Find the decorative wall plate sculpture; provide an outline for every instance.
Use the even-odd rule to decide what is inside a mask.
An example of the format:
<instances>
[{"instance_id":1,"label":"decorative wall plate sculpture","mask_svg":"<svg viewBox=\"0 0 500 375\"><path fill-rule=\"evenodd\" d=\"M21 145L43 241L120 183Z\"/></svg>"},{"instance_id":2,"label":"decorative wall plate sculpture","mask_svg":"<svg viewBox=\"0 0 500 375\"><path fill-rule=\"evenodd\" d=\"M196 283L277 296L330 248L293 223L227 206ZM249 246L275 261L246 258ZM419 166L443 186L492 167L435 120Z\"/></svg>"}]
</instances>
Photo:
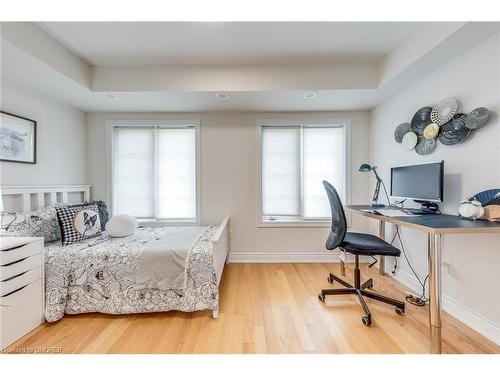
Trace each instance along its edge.
<instances>
[{"instance_id":1,"label":"decorative wall plate sculpture","mask_svg":"<svg viewBox=\"0 0 500 375\"><path fill-rule=\"evenodd\" d=\"M406 149L410 150L414 148L416 146L418 139L418 137L416 133L412 132L408 132L403 136L402 143Z\"/></svg>"},{"instance_id":2,"label":"decorative wall plate sculpture","mask_svg":"<svg viewBox=\"0 0 500 375\"><path fill-rule=\"evenodd\" d=\"M423 107L416 112L411 121L411 130L416 133L420 135L424 133L423 132L426 126L432 122L430 117L432 109L431 107Z\"/></svg>"},{"instance_id":3,"label":"decorative wall plate sculpture","mask_svg":"<svg viewBox=\"0 0 500 375\"><path fill-rule=\"evenodd\" d=\"M403 123L401 123L395 130L394 134L394 138L397 143L402 143L403 136L410 131L410 124L407 122Z\"/></svg>"},{"instance_id":4,"label":"decorative wall plate sculpture","mask_svg":"<svg viewBox=\"0 0 500 375\"><path fill-rule=\"evenodd\" d=\"M438 135L440 128L437 124L433 123L429 123L424 130L423 135L426 139L431 140L432 138L432 140Z\"/></svg>"},{"instance_id":5,"label":"decorative wall plate sculpture","mask_svg":"<svg viewBox=\"0 0 500 375\"><path fill-rule=\"evenodd\" d=\"M458 103L456 99L452 98L447 98L438 103L432 110L431 115L431 121L441 126L451 120L456 113L458 108Z\"/></svg>"},{"instance_id":6,"label":"decorative wall plate sculpture","mask_svg":"<svg viewBox=\"0 0 500 375\"><path fill-rule=\"evenodd\" d=\"M488 109L484 107L479 107L470 112L467 116L465 120L465 126L470 129L477 129L485 125L489 119L490 115Z\"/></svg>"},{"instance_id":7,"label":"decorative wall plate sculpture","mask_svg":"<svg viewBox=\"0 0 500 375\"><path fill-rule=\"evenodd\" d=\"M422 136L418 138L418 142L416 146L415 145L415 150L418 154L422 155L429 154L433 151L436 146L436 142L435 139L426 139L426 138Z\"/></svg>"},{"instance_id":8,"label":"decorative wall plate sculpture","mask_svg":"<svg viewBox=\"0 0 500 375\"><path fill-rule=\"evenodd\" d=\"M454 129L458 131L466 129L465 123L466 115L462 113L461 113L454 115L452 119L450 121Z\"/></svg>"},{"instance_id":9,"label":"decorative wall plate sculpture","mask_svg":"<svg viewBox=\"0 0 500 375\"><path fill-rule=\"evenodd\" d=\"M430 154L435 148L438 140L444 145L449 146L458 144L468 137L471 132L482 127L487 123L491 116L487 108L483 107L476 108L467 115L460 113L456 114L459 104L455 98L448 98L441 101L434 107L422 107L414 114L409 125L405 122L398 125L394 132L394 138L397 143L401 143L406 149L410 150L415 149L415 152L421 155Z\"/></svg>"},{"instance_id":10,"label":"decorative wall plate sculpture","mask_svg":"<svg viewBox=\"0 0 500 375\"><path fill-rule=\"evenodd\" d=\"M438 137L439 141L443 144L448 146L457 144L463 141L469 134L471 130L465 127L465 122L466 114L457 114L448 122L441 127L441 131Z\"/></svg>"}]
</instances>

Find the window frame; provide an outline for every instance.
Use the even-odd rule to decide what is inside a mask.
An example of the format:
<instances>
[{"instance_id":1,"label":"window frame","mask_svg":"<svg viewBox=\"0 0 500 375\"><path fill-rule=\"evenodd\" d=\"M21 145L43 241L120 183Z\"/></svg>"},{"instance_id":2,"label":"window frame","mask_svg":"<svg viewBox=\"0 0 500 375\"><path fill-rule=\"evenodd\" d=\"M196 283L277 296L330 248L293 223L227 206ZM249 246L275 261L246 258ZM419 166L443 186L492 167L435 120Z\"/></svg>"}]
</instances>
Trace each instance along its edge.
<instances>
[{"instance_id":1,"label":"window frame","mask_svg":"<svg viewBox=\"0 0 500 375\"><path fill-rule=\"evenodd\" d=\"M262 186L262 129L267 126L278 127L282 126L285 127L327 127L338 126L343 128L343 148L342 152L344 160L342 173L343 177L343 189L344 193L343 204L349 204L351 197L351 123L350 119L345 119L332 118L328 119L301 119L297 120L283 119L257 120L257 159L258 172L257 181L257 190L258 194L257 205L257 227L261 228L272 227L330 227L330 219L304 219L303 217L295 220L264 220L262 212L262 199L263 195ZM301 184L301 209L303 206L303 181ZM301 179L303 179L303 172L301 169ZM349 224L351 218L347 218ZM300 155L301 159L304 156Z\"/></svg>"},{"instance_id":2,"label":"window frame","mask_svg":"<svg viewBox=\"0 0 500 375\"><path fill-rule=\"evenodd\" d=\"M107 120L105 124L106 128L107 152L106 168L107 176L107 200L111 215L114 216L115 196L114 186L115 176L115 164L114 129L118 127L122 128L127 127L133 128L150 127L173 128L194 127L195 133L195 176L196 180L195 184L196 192L195 196L196 202L196 217L194 220L188 219L169 219L147 218L142 218L137 220L143 225L150 226L200 225L201 219L201 208L200 199L201 195L200 134L200 120ZM157 176L155 173L155 192L157 188ZM156 212L158 203L155 199L155 210Z\"/></svg>"}]
</instances>

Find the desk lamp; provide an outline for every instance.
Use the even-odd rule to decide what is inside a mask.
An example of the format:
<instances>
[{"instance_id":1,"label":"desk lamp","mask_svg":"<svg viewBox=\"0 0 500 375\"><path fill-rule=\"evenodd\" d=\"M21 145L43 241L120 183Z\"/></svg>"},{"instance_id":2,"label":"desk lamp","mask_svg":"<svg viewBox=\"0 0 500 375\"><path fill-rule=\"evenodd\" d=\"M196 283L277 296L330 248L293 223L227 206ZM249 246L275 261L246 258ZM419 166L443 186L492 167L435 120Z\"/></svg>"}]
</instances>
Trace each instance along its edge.
<instances>
[{"instance_id":1,"label":"desk lamp","mask_svg":"<svg viewBox=\"0 0 500 375\"><path fill-rule=\"evenodd\" d=\"M362 164L359 168L359 172L368 172L373 171L377 180L377 182L375 190L373 196L372 201L370 204L371 207L385 207L385 205L383 204L379 204L377 203L379 195L381 184L383 184L383 182L376 170L377 168L376 166L372 166L368 164Z\"/></svg>"}]
</instances>

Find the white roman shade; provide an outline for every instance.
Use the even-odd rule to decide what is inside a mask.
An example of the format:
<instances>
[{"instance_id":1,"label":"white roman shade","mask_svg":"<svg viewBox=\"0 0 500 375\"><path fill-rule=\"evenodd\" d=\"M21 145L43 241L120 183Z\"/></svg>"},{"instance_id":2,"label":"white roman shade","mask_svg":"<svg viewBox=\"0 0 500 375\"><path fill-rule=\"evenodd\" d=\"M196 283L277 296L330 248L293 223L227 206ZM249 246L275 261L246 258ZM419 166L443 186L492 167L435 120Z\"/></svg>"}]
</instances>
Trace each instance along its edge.
<instances>
[{"instance_id":1,"label":"white roman shade","mask_svg":"<svg viewBox=\"0 0 500 375\"><path fill-rule=\"evenodd\" d=\"M343 152L343 128L339 127L317 128L306 128L303 129L303 216L306 218L322 218L331 217L330 208L325 190L322 184L323 179L329 182L337 189L340 196L344 197L343 165L344 167Z\"/></svg>"},{"instance_id":2,"label":"white roman shade","mask_svg":"<svg viewBox=\"0 0 500 375\"><path fill-rule=\"evenodd\" d=\"M330 210L326 194L322 184L322 180L327 180L336 187L341 197L344 197L344 177L345 171L344 148L344 125L305 125L267 126L262 126L261 153L261 212L263 221L285 221L322 220L330 218Z\"/></svg>"},{"instance_id":3,"label":"white roman shade","mask_svg":"<svg viewBox=\"0 0 500 375\"><path fill-rule=\"evenodd\" d=\"M165 129L158 129L157 143L158 147L158 217L168 219L188 219L196 217L196 163L195 132L194 128L182 129Z\"/></svg>"},{"instance_id":4,"label":"white roman shade","mask_svg":"<svg viewBox=\"0 0 500 375\"><path fill-rule=\"evenodd\" d=\"M151 128L115 128L114 151L114 214L129 214L139 218L154 217L155 173L154 174L155 158L155 145L154 130Z\"/></svg>"},{"instance_id":5,"label":"white roman shade","mask_svg":"<svg viewBox=\"0 0 500 375\"><path fill-rule=\"evenodd\" d=\"M288 216L292 217L300 215L300 142L300 129L283 127L275 128L270 128L264 127L262 130L262 212L264 216Z\"/></svg>"},{"instance_id":6,"label":"white roman shade","mask_svg":"<svg viewBox=\"0 0 500 375\"><path fill-rule=\"evenodd\" d=\"M132 127L128 126L121 127L117 126L114 130L114 214L129 214L139 218L173 221L196 221L197 215L197 201L196 130L194 126L173 127L151 126Z\"/></svg>"}]
</instances>

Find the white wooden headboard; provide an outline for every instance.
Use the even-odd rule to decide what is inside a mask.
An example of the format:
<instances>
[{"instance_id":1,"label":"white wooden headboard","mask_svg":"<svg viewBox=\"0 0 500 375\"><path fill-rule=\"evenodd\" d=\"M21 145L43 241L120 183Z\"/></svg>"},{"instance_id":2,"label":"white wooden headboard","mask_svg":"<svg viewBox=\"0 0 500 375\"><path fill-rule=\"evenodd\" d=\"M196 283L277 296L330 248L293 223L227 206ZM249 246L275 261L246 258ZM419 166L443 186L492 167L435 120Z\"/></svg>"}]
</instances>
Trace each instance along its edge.
<instances>
[{"instance_id":1,"label":"white wooden headboard","mask_svg":"<svg viewBox=\"0 0 500 375\"><path fill-rule=\"evenodd\" d=\"M69 193L78 193L83 196L83 201L90 201L90 191L91 185L52 185L50 186L1 186L0 189L1 195L5 205L5 210L20 212L27 212L36 209L45 207L57 203L69 203ZM10 198L20 198L20 207L16 207L8 208L6 202Z\"/></svg>"}]
</instances>

